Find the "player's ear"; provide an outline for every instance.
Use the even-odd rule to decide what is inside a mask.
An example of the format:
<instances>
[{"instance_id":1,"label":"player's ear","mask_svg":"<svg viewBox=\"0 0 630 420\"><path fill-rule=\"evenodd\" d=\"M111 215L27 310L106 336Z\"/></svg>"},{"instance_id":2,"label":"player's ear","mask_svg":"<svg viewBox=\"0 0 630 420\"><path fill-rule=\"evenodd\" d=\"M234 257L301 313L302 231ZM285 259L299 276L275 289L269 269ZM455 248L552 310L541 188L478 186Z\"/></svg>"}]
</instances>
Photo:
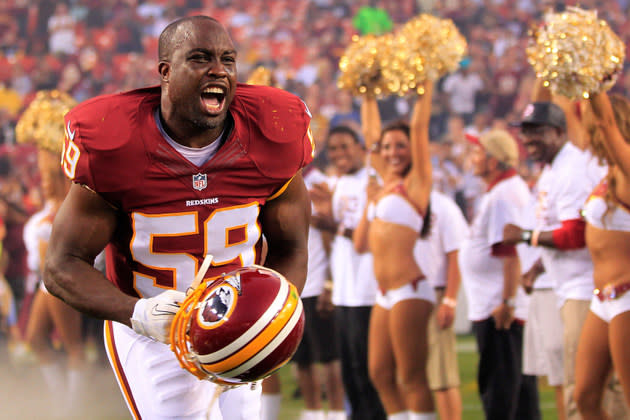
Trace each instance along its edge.
<instances>
[{"instance_id":1,"label":"player's ear","mask_svg":"<svg viewBox=\"0 0 630 420\"><path fill-rule=\"evenodd\" d=\"M160 61L158 65L158 69L160 76L162 82L168 82L170 73L170 63L166 61Z\"/></svg>"}]
</instances>

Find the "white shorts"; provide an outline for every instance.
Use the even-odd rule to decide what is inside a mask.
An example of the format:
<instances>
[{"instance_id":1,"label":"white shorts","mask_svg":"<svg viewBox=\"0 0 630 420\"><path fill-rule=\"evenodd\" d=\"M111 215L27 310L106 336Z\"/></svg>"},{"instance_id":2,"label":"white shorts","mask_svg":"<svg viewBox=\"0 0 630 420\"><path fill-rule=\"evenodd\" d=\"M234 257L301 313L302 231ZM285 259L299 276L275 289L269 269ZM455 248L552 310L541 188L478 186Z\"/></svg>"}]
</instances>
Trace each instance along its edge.
<instances>
[{"instance_id":1,"label":"white shorts","mask_svg":"<svg viewBox=\"0 0 630 420\"><path fill-rule=\"evenodd\" d=\"M541 376L547 376L550 385L555 386L563 384L563 325L560 311L557 306L557 297L553 290L549 289L539 290L534 289L530 297L528 315L523 334L523 373L528 375Z\"/></svg>"},{"instance_id":2,"label":"white shorts","mask_svg":"<svg viewBox=\"0 0 630 420\"><path fill-rule=\"evenodd\" d=\"M200 380L181 367L169 346L137 334L133 330L122 324L106 320L104 329L106 350L123 396L134 419L155 420L173 420L177 419L194 420L223 420L260 419L261 386L257 383L253 386L245 385L222 392L222 388L208 381Z\"/></svg>"},{"instance_id":3,"label":"white shorts","mask_svg":"<svg viewBox=\"0 0 630 420\"><path fill-rule=\"evenodd\" d=\"M426 279L419 279L395 289L388 290L384 293L380 290L377 291L376 300L376 304L387 310L391 310L396 303L406 300L417 299L426 300L432 303L436 301L434 288L431 287Z\"/></svg>"},{"instance_id":4,"label":"white shorts","mask_svg":"<svg viewBox=\"0 0 630 420\"><path fill-rule=\"evenodd\" d=\"M590 304L590 311L608 324L615 316L625 312L630 311L630 292L626 292L618 298L610 300L601 301L594 295Z\"/></svg>"}]
</instances>

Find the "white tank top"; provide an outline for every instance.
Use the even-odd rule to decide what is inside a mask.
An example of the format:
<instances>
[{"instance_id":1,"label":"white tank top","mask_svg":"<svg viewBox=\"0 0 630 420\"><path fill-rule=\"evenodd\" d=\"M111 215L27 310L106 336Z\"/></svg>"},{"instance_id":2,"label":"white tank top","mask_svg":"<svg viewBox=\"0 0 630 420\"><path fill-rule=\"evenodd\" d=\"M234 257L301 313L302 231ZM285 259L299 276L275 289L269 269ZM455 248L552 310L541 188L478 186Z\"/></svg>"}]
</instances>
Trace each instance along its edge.
<instances>
[{"instance_id":1,"label":"white tank top","mask_svg":"<svg viewBox=\"0 0 630 420\"><path fill-rule=\"evenodd\" d=\"M593 191L585 203L583 211L584 217L588 223L600 229L630 232L630 207L621 203L610 203L611 208L604 198L608 189L608 185L605 178Z\"/></svg>"}]
</instances>

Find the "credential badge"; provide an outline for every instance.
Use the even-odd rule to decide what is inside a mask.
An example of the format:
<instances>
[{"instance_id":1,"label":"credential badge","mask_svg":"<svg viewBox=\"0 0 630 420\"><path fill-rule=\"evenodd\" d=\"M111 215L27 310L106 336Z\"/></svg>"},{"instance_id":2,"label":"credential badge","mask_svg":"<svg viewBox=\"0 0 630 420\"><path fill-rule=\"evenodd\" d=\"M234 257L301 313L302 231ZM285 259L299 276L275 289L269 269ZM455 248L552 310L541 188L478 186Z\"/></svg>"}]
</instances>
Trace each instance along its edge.
<instances>
[{"instance_id":1,"label":"credential badge","mask_svg":"<svg viewBox=\"0 0 630 420\"><path fill-rule=\"evenodd\" d=\"M200 174L192 175L192 178L193 188L200 191L206 188L207 186L207 176L208 175L199 173Z\"/></svg>"}]
</instances>

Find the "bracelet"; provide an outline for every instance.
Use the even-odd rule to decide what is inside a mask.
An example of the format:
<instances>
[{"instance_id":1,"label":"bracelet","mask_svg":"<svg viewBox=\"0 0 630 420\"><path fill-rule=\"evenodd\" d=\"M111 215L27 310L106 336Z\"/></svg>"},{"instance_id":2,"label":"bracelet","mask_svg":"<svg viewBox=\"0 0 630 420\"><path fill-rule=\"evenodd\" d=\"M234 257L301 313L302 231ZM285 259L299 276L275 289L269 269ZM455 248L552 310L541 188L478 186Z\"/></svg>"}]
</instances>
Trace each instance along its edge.
<instances>
[{"instance_id":1,"label":"bracelet","mask_svg":"<svg viewBox=\"0 0 630 420\"><path fill-rule=\"evenodd\" d=\"M323 290L326 291L332 291L333 287L333 282L330 280L326 280L324 284Z\"/></svg>"},{"instance_id":2,"label":"bracelet","mask_svg":"<svg viewBox=\"0 0 630 420\"><path fill-rule=\"evenodd\" d=\"M526 243L529 245L533 244L532 243L532 230L522 230L521 233L521 241Z\"/></svg>"},{"instance_id":3,"label":"bracelet","mask_svg":"<svg viewBox=\"0 0 630 420\"><path fill-rule=\"evenodd\" d=\"M538 246L539 236L541 232L539 231L541 230L533 230L531 238L530 245L535 247Z\"/></svg>"},{"instance_id":4,"label":"bracelet","mask_svg":"<svg viewBox=\"0 0 630 420\"><path fill-rule=\"evenodd\" d=\"M514 308L515 306L515 299L513 298L504 298L502 301L503 304L511 308Z\"/></svg>"},{"instance_id":5,"label":"bracelet","mask_svg":"<svg viewBox=\"0 0 630 420\"><path fill-rule=\"evenodd\" d=\"M446 296L442 299L441 303L453 309L455 309L457 305L457 301L454 299Z\"/></svg>"}]
</instances>

